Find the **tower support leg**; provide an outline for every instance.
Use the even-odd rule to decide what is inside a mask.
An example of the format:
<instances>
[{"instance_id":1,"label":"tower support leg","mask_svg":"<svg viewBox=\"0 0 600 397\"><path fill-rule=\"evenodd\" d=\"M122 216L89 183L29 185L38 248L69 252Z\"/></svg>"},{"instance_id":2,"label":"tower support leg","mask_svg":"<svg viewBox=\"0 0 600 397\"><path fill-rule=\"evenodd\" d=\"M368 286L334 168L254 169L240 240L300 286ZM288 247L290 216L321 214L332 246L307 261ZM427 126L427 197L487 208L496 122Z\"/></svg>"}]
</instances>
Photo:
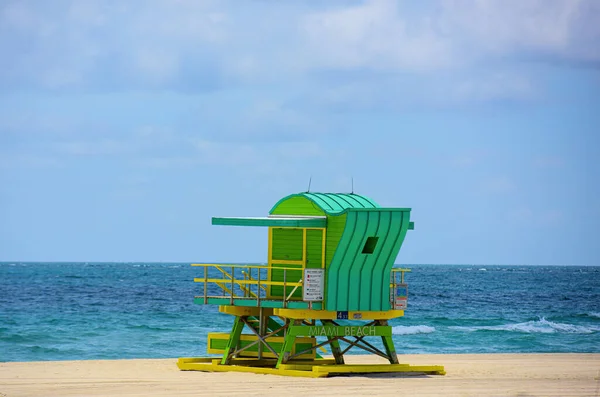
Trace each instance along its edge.
<instances>
[{"instance_id":1,"label":"tower support leg","mask_svg":"<svg viewBox=\"0 0 600 397\"><path fill-rule=\"evenodd\" d=\"M335 337L328 336L327 338L330 343L332 353L336 364L344 364L343 352L342 352L338 339ZM328 320L321 320L321 322L324 326L329 325L335 325L332 321Z\"/></svg>"},{"instance_id":2,"label":"tower support leg","mask_svg":"<svg viewBox=\"0 0 600 397\"><path fill-rule=\"evenodd\" d=\"M391 334L390 336L382 336L382 341L386 351L386 353L391 364L398 364L399 362L395 349L393 341ZM377 320L378 325L383 326L388 326L388 320Z\"/></svg>"},{"instance_id":3,"label":"tower support leg","mask_svg":"<svg viewBox=\"0 0 600 397\"><path fill-rule=\"evenodd\" d=\"M279 368L281 364L286 364L292 354L294 344L296 336L293 332L286 332L283 345L277 361L276 368ZM302 320L297 319L293 321L292 325L297 326L302 324Z\"/></svg>"},{"instance_id":4,"label":"tower support leg","mask_svg":"<svg viewBox=\"0 0 600 397\"><path fill-rule=\"evenodd\" d=\"M231 355L236 349L238 345L242 331L244 326L244 322L240 316L236 316L234 322L232 330L221 361L221 365L226 365L230 363L231 359Z\"/></svg>"}]
</instances>

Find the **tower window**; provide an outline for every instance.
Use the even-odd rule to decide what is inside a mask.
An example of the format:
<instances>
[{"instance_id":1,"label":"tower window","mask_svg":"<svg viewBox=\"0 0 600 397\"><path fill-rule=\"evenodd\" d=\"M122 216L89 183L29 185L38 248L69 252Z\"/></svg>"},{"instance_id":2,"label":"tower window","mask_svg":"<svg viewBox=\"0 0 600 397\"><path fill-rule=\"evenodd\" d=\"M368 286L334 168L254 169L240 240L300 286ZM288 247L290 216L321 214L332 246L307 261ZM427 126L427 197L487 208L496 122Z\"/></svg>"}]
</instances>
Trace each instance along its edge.
<instances>
[{"instance_id":1,"label":"tower window","mask_svg":"<svg viewBox=\"0 0 600 397\"><path fill-rule=\"evenodd\" d=\"M363 248L362 253L365 254L372 254L374 251L378 241L378 237L368 237Z\"/></svg>"}]
</instances>

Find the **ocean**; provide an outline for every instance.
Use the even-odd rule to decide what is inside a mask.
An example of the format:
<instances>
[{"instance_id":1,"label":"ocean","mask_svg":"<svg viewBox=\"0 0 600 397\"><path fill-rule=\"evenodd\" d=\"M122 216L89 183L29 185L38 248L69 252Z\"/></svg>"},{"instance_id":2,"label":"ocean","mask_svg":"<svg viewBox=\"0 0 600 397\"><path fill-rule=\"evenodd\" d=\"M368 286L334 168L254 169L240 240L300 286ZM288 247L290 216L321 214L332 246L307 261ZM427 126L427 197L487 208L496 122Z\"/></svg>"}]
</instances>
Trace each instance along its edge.
<instances>
[{"instance_id":1,"label":"ocean","mask_svg":"<svg viewBox=\"0 0 600 397\"><path fill-rule=\"evenodd\" d=\"M200 277L200 270L185 263L40 263L0 262L0 361L26 361L181 357L206 356L207 332L229 332L233 318L218 312L218 306L193 305L193 297L200 294L201 287L193 282L194 277ZM402 265L413 270L405 275L409 288L408 306L404 317L391 321L397 353L439 353L600 352L600 267L561 266Z\"/></svg>"}]
</instances>

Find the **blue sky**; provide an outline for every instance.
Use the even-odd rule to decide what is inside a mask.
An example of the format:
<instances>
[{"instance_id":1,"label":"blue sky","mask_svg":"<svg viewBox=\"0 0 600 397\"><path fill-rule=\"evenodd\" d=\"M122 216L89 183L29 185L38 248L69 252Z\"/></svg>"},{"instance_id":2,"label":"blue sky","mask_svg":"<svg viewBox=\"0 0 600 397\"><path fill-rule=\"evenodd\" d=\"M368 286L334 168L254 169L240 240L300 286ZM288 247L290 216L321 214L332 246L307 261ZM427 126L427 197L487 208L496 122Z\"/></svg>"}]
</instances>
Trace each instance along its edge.
<instances>
[{"instance_id":1,"label":"blue sky","mask_svg":"<svg viewBox=\"0 0 600 397\"><path fill-rule=\"evenodd\" d=\"M211 216L262 216L283 196L305 190L312 175L312 191L347 192L354 189L385 206L410 207L416 227L406 238L397 263L538 264L600 264L600 3L593 0L453 1L245 1L15 1L5 0L0 7L0 260L59 261L107 261L260 262L266 259L266 229L211 227Z\"/></svg>"}]
</instances>

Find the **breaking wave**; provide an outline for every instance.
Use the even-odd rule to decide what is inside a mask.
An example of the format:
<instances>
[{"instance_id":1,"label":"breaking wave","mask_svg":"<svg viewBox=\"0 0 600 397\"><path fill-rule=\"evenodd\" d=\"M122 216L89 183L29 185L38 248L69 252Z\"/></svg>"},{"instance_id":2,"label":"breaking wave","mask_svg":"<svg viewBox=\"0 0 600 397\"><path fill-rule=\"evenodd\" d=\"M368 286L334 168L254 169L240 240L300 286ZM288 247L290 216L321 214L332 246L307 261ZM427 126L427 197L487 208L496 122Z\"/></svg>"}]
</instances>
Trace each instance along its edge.
<instances>
[{"instance_id":1,"label":"breaking wave","mask_svg":"<svg viewBox=\"0 0 600 397\"><path fill-rule=\"evenodd\" d=\"M424 334L433 333L436 328L424 325L415 325L413 326L394 326L392 329L392 333L395 335L403 335Z\"/></svg>"},{"instance_id":2,"label":"breaking wave","mask_svg":"<svg viewBox=\"0 0 600 397\"><path fill-rule=\"evenodd\" d=\"M504 331L511 332L534 333L564 333L585 334L589 334L600 331L600 327L576 325L573 324L557 323L542 318L538 320L512 324L507 324L492 326L453 326L448 328L459 330L472 332L473 331Z\"/></svg>"}]
</instances>

